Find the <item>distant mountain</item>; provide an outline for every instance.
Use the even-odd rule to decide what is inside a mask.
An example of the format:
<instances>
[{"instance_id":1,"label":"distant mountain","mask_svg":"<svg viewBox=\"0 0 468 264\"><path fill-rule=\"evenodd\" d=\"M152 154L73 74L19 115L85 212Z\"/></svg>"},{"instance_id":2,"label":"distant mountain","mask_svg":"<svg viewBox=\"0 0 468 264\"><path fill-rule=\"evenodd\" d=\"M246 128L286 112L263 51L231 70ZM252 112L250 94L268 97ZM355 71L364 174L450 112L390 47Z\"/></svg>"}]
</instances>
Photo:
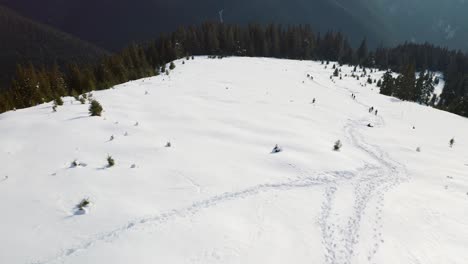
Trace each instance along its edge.
<instances>
[{"instance_id":1,"label":"distant mountain","mask_svg":"<svg viewBox=\"0 0 468 264\"><path fill-rule=\"evenodd\" d=\"M428 41L435 44L447 46L453 48L468 50L468 1L460 0L376 0L379 11L385 21L389 21L392 26L394 31L398 33L401 39L419 42Z\"/></svg>"},{"instance_id":2,"label":"distant mountain","mask_svg":"<svg viewBox=\"0 0 468 264\"><path fill-rule=\"evenodd\" d=\"M52 27L40 24L19 15L15 12L7 8L0 6L0 34L1 38L0 45L0 82L0 88L9 83L17 63L24 63L31 62L37 64L51 64L55 62L60 64L72 61L89 63L95 61L102 56L107 54L108 52L93 45L78 39L70 35L54 29Z\"/></svg>"},{"instance_id":3,"label":"distant mountain","mask_svg":"<svg viewBox=\"0 0 468 264\"><path fill-rule=\"evenodd\" d=\"M157 37L159 33L172 31L180 25L199 23L208 20L219 20L218 12L224 9L223 16L225 23L236 23L245 24L251 22L290 24L311 24L314 28L323 32L330 30L342 31L350 37L351 42L357 43L364 37L368 38L370 44L383 42L388 43L395 39L386 24L376 12L376 8L369 8L368 1L360 0L291 0L287 1L275 0L239 0L235 1L221 0L202 0L198 1L180 0L111 0L83 0L79 1L49 0L36 1L22 0L0 0L4 4L29 17L51 25L100 46L110 49L117 50L132 41L145 40Z\"/></svg>"}]
</instances>

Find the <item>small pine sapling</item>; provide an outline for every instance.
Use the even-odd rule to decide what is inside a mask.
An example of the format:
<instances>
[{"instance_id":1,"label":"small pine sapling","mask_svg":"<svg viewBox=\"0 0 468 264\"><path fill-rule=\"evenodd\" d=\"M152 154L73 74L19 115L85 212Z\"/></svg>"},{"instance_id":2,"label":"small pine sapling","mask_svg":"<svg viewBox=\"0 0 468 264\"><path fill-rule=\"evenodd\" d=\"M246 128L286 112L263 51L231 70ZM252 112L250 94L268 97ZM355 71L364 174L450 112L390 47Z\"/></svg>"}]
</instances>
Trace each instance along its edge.
<instances>
[{"instance_id":1,"label":"small pine sapling","mask_svg":"<svg viewBox=\"0 0 468 264\"><path fill-rule=\"evenodd\" d=\"M101 105L98 101L94 100L93 100L89 108L89 112L91 116L101 116L103 109Z\"/></svg>"},{"instance_id":2,"label":"small pine sapling","mask_svg":"<svg viewBox=\"0 0 468 264\"><path fill-rule=\"evenodd\" d=\"M115 165L115 161L112 156L108 155L107 160L108 165L106 166L109 168L114 166Z\"/></svg>"},{"instance_id":3,"label":"small pine sapling","mask_svg":"<svg viewBox=\"0 0 468 264\"><path fill-rule=\"evenodd\" d=\"M90 202L88 198L86 198L82 200L77 206L78 209L83 209L89 206Z\"/></svg>"},{"instance_id":4,"label":"small pine sapling","mask_svg":"<svg viewBox=\"0 0 468 264\"><path fill-rule=\"evenodd\" d=\"M54 106L62 106L64 103L61 97L60 98L59 96L55 98L54 101Z\"/></svg>"},{"instance_id":5,"label":"small pine sapling","mask_svg":"<svg viewBox=\"0 0 468 264\"><path fill-rule=\"evenodd\" d=\"M333 150L336 151L340 151L342 147L342 144L340 140L339 140L337 141L336 141L333 147Z\"/></svg>"},{"instance_id":6,"label":"small pine sapling","mask_svg":"<svg viewBox=\"0 0 468 264\"><path fill-rule=\"evenodd\" d=\"M272 151L270 152L274 154L274 153L278 153L282 151L282 148L280 147L276 144Z\"/></svg>"},{"instance_id":7,"label":"small pine sapling","mask_svg":"<svg viewBox=\"0 0 468 264\"><path fill-rule=\"evenodd\" d=\"M171 62L169 68L171 70L175 69L176 67L177 66L173 63L175 62Z\"/></svg>"},{"instance_id":8,"label":"small pine sapling","mask_svg":"<svg viewBox=\"0 0 468 264\"><path fill-rule=\"evenodd\" d=\"M78 214L84 214L86 213L86 209L89 207L90 203L90 202L89 198L84 198L76 205L76 209L79 210L75 213Z\"/></svg>"},{"instance_id":9,"label":"small pine sapling","mask_svg":"<svg viewBox=\"0 0 468 264\"><path fill-rule=\"evenodd\" d=\"M81 164L77 161L79 160L74 159L76 160L72 161L70 167L73 168L77 167Z\"/></svg>"},{"instance_id":10,"label":"small pine sapling","mask_svg":"<svg viewBox=\"0 0 468 264\"><path fill-rule=\"evenodd\" d=\"M339 76L339 72L338 69L335 69L334 73L333 74L334 77L338 77Z\"/></svg>"}]
</instances>

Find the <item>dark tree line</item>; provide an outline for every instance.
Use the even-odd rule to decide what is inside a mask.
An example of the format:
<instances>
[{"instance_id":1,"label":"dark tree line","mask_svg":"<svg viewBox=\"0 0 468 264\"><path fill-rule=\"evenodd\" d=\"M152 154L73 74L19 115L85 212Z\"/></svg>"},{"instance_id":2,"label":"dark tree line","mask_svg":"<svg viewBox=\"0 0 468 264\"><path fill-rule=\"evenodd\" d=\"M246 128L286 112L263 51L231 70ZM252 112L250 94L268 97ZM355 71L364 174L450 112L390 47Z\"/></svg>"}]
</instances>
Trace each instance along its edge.
<instances>
[{"instance_id":1,"label":"dark tree line","mask_svg":"<svg viewBox=\"0 0 468 264\"><path fill-rule=\"evenodd\" d=\"M406 43L394 48L377 48L374 54L374 66L383 69L388 69L402 74L397 78L392 78L390 73L385 74L382 82L381 93L398 97L404 100L414 101L434 106L438 108L468 117L468 56L460 51L450 50L432 45L428 44L412 44ZM434 84L438 84L438 79L427 72L442 72L445 80L445 85L442 93L439 98L428 98L432 93ZM416 79L415 72L423 73Z\"/></svg>"},{"instance_id":2,"label":"dark tree line","mask_svg":"<svg viewBox=\"0 0 468 264\"><path fill-rule=\"evenodd\" d=\"M357 49L353 49L345 36L338 32L329 32L323 35L317 34L308 26L292 26L284 27L272 24L265 26L254 24L243 26L214 23L205 23L199 26L182 27L170 34L160 36L157 40L143 44L134 44L119 53L105 58L96 64L71 64L63 68L55 66L48 68L31 64L18 66L16 75L10 87L0 94L0 112L8 110L36 105L66 95L76 95L93 90L105 89L122 82L155 75L162 71L166 71L166 64L183 57L197 55L238 56L254 56L311 60L337 61L341 64L360 65L364 67L376 67L382 69L389 69L403 73L400 77L394 78L388 73L382 82L382 93L396 96L406 100L416 101L427 104L431 104L431 88L434 78L429 74L422 74L417 79L414 72L441 71L445 74L446 86L436 107L459 114L468 116L468 56L458 51L453 51L427 44L419 45L406 43L394 48L379 48L374 51L368 49L366 40L363 40Z\"/></svg>"}]
</instances>

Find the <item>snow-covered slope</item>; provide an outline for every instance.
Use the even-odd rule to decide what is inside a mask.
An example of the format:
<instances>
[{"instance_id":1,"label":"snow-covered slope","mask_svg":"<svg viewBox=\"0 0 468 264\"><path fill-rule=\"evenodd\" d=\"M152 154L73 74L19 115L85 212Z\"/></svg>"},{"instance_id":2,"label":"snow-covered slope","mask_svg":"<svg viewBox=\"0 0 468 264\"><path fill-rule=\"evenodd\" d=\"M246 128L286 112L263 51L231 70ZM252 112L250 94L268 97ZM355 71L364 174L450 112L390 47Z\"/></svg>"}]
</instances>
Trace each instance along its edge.
<instances>
[{"instance_id":1,"label":"snow-covered slope","mask_svg":"<svg viewBox=\"0 0 468 264\"><path fill-rule=\"evenodd\" d=\"M364 85L366 78L358 80L346 76L353 68L342 67L343 80L329 78L333 70L316 62L250 58L208 59L199 57L184 63L176 61L177 68L169 74L131 82L93 94L105 109L102 117L88 117L88 107L68 97L55 114L51 104L0 114L0 263L252 263L465 263L468 258L468 120L445 112L379 95L375 85ZM86 214L78 214L75 207L84 197L91 201ZM333 151L333 145L338 139L344 144L340 152ZM115 159L115 167L106 168L108 154ZM71 168L71 162L76 159L87 165ZM284 150L279 153L270 153L276 143ZM372 106L379 111L377 115L367 110ZM448 141L454 137L456 142L451 149ZM374 79L380 77L382 72L372 73ZM172 146L164 147L169 140Z\"/></svg>"}]
</instances>

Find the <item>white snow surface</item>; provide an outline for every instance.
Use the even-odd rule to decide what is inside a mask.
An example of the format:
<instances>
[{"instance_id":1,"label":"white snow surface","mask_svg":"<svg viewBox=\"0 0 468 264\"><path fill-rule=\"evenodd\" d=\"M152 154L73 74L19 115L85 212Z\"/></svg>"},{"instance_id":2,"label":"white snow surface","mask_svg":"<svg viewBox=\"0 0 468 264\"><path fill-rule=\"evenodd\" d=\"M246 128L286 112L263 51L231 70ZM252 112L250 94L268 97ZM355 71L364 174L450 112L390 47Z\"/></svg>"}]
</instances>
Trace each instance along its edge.
<instances>
[{"instance_id":1,"label":"white snow surface","mask_svg":"<svg viewBox=\"0 0 468 264\"><path fill-rule=\"evenodd\" d=\"M102 117L88 117L88 107L70 98L54 114L51 103L0 114L0 264L92 263L323 263L327 264L376 263L468 263L468 120L446 112L380 95L375 85L364 85L367 78L354 79L343 76L351 73L352 67L342 66L343 80L331 79L332 63L326 69L319 62L253 58L210 59L198 57L183 64L181 59L170 74L128 82L108 90L93 93L105 110ZM91 203L82 214L75 206L86 197ZM115 159L115 167L106 168L108 154ZM340 139L344 147L339 151L333 151L333 144ZM270 153L276 144L282 147L282 152ZM87 166L70 167L74 159ZM378 115L368 113L372 105L378 110ZM453 148L448 147L450 138L456 138ZM380 78L384 72L375 72L372 78Z\"/></svg>"},{"instance_id":2,"label":"white snow surface","mask_svg":"<svg viewBox=\"0 0 468 264\"><path fill-rule=\"evenodd\" d=\"M435 72L434 75L434 77L439 78L439 82L434 88L434 94L438 96L440 96L442 93L445 86L445 81L444 76L442 72Z\"/></svg>"}]
</instances>

